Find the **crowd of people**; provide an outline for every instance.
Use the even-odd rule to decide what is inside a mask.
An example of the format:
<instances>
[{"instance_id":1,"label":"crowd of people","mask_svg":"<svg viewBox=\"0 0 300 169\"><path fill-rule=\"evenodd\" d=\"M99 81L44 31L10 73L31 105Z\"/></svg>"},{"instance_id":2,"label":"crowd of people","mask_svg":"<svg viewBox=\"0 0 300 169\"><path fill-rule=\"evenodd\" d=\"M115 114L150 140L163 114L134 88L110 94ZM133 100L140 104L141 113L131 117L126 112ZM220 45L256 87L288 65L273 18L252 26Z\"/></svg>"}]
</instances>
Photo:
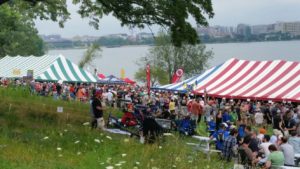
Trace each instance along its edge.
<instances>
[{"instance_id":1,"label":"crowd of people","mask_svg":"<svg viewBox=\"0 0 300 169\"><path fill-rule=\"evenodd\" d=\"M131 103L130 105L139 105L148 107L147 111L152 117L171 120L174 125L174 129L185 135L191 135L196 134L195 129L200 125L206 125L209 136L215 143L216 149L221 151L223 159L229 161L234 157L239 157L242 162L246 165L253 166L259 166L262 168L270 168L276 166L295 166L299 165L299 159L295 159L295 154L300 154L300 106L294 103L276 103L269 101L260 101L240 100L222 99L206 98L190 95L168 92L152 92L149 96L144 89L138 92L133 91L124 93L118 97ZM124 111L129 120L122 118L121 122L125 125L136 125L135 116L129 112L135 113L131 108ZM114 97L111 101L105 93L99 97L103 99L113 107L116 97ZM114 93L114 89L112 88L107 91Z\"/></svg>"},{"instance_id":2,"label":"crowd of people","mask_svg":"<svg viewBox=\"0 0 300 169\"><path fill-rule=\"evenodd\" d=\"M145 87L128 85L79 84L46 82L38 82L32 81L28 84L17 80L12 83L20 86L29 85L30 92L37 95L54 97L54 99L73 100L91 104L92 127L105 129L106 123L103 117L106 107L113 107L123 109L124 115L120 120L124 127L138 125L140 121L137 115L144 114L143 121L146 117L150 117L169 120L173 129L184 135L190 135L197 134L196 129L201 125L205 125L207 129L207 133L211 139L215 144L217 150L221 151L222 158L227 161L231 161L233 157L238 157L245 164L251 166L260 166L263 168L270 168L276 166L294 166L299 165L299 160L295 159L295 154L300 154L300 107L297 103L247 100L237 100L222 98L212 98L194 95L191 93L184 93L160 91L151 91L149 94ZM9 82L0 81L0 86L9 86ZM142 136L148 133L140 132Z\"/></svg>"},{"instance_id":3,"label":"crowd of people","mask_svg":"<svg viewBox=\"0 0 300 169\"><path fill-rule=\"evenodd\" d=\"M152 92L148 96L145 89L134 91L124 92L120 95L116 94L119 98L112 96L113 99L109 99L107 92L118 93L114 88L108 88L108 91L104 93L102 98L112 106L117 99L125 100L131 103L130 105L139 105L148 107L147 111L152 117L171 120L174 125L174 129L185 135L190 135L197 134L195 130L198 126L203 124L207 126L207 132L216 145L216 149L221 151L223 160L231 161L232 157L239 157L246 165L253 166L259 166L263 168L270 168L276 166L299 166L299 159L295 159L295 154L300 154L300 107L298 104L289 102L255 101L247 100L236 100L221 98L205 98L191 94L182 94L171 92ZM136 125L137 123L133 120L136 116L131 116L129 122L132 122L127 124L123 118L121 123L128 125ZM134 112L132 109L127 109L123 113Z\"/></svg>"}]
</instances>

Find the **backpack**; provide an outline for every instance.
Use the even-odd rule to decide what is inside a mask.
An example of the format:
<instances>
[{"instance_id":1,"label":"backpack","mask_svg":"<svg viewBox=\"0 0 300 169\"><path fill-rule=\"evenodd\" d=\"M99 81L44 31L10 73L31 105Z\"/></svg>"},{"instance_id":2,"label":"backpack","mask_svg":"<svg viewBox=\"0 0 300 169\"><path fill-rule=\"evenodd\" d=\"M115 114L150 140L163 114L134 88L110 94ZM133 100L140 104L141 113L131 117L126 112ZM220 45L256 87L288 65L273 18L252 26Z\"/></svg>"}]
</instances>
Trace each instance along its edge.
<instances>
[{"instance_id":1,"label":"backpack","mask_svg":"<svg viewBox=\"0 0 300 169\"><path fill-rule=\"evenodd\" d=\"M223 142L225 140L224 136L224 132L226 131L220 131L222 132L218 132L217 139L218 141Z\"/></svg>"}]
</instances>

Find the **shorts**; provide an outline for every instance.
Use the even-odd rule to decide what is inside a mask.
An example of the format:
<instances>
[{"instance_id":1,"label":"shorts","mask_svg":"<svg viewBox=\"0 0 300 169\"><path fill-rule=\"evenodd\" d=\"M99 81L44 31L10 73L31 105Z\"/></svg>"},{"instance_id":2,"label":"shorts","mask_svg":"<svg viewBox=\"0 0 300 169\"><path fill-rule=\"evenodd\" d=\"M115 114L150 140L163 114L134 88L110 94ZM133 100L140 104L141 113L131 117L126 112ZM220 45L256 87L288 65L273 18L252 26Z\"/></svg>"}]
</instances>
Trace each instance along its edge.
<instances>
[{"instance_id":1,"label":"shorts","mask_svg":"<svg viewBox=\"0 0 300 169\"><path fill-rule=\"evenodd\" d=\"M103 117L95 119L97 120L97 128L99 128L103 130L104 128L105 130L105 122Z\"/></svg>"}]
</instances>

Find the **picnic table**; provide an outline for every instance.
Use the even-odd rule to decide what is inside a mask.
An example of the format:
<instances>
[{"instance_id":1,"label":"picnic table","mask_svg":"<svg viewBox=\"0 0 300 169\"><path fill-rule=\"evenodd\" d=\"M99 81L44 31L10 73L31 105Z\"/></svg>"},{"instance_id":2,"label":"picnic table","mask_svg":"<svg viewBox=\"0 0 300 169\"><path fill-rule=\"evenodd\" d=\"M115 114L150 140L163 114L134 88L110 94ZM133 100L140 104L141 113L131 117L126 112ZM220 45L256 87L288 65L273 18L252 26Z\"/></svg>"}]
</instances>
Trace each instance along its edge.
<instances>
[{"instance_id":1,"label":"picnic table","mask_svg":"<svg viewBox=\"0 0 300 169\"><path fill-rule=\"evenodd\" d=\"M198 140L199 142L198 144L192 143L186 143L189 145L194 145L200 148L200 150L204 151L207 155L208 160L210 160L210 153L214 152L219 153L221 153L221 151L212 149L210 149L210 143L211 139L209 137L199 136L198 136L195 135L191 137L194 138Z\"/></svg>"},{"instance_id":2,"label":"picnic table","mask_svg":"<svg viewBox=\"0 0 300 169\"><path fill-rule=\"evenodd\" d=\"M299 167L295 167L285 166L281 166L280 169L299 169Z\"/></svg>"},{"instance_id":3,"label":"picnic table","mask_svg":"<svg viewBox=\"0 0 300 169\"><path fill-rule=\"evenodd\" d=\"M205 146L205 150L209 151L210 149L210 138L209 137L197 136L196 137L195 135L191 137L194 138L198 140L199 140L200 144L200 146L204 144Z\"/></svg>"}]
</instances>

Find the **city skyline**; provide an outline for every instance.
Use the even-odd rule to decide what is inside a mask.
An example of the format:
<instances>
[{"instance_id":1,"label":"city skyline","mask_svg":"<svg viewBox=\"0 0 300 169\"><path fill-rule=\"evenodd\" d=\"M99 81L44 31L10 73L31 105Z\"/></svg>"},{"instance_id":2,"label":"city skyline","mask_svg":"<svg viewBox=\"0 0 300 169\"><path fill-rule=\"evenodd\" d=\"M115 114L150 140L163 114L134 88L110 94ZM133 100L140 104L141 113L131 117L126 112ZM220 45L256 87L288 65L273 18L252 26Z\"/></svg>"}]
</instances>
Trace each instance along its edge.
<instances>
[{"instance_id":1,"label":"city skyline","mask_svg":"<svg viewBox=\"0 0 300 169\"><path fill-rule=\"evenodd\" d=\"M284 33L290 33L293 35L300 35L300 19L299 21L289 22L284 22L286 21L266 24L252 25L245 23L238 23L237 25L233 26L216 25L205 27L201 26L199 27L195 27L196 30L199 35L208 31L212 33L223 33L239 34L238 30L240 26L245 27L249 27L251 35L252 34L262 34L279 32ZM51 37L62 38L66 40L78 40L83 38L84 39L94 39L102 37L115 38L117 37L125 39L128 37L133 37L140 36L147 37L145 38L153 37L153 33L142 32L145 30L141 30L141 32L135 32L135 34L123 33L117 33L107 34L99 36L93 35L76 35L72 37L68 38L61 36L63 35L57 34L40 34L40 36L44 38Z\"/></svg>"},{"instance_id":2,"label":"city skyline","mask_svg":"<svg viewBox=\"0 0 300 169\"><path fill-rule=\"evenodd\" d=\"M252 25L268 24L275 23L280 21L287 22L296 21L300 19L296 16L300 16L296 14L300 14L298 7L300 5L300 1L296 0L285 0L284 2L281 0L263 0L265 1L255 0L250 1L242 0L228 0L224 1L216 0L212 0L214 10L215 14L214 18L208 20L210 26L220 25L225 26L235 26L241 23ZM43 34L47 35L52 34L60 34L62 37L71 38L75 36L82 36L86 35L93 36L101 36L111 34L121 33L134 34L141 32L152 32L148 28L143 30L137 29L130 30L129 28L120 26L120 22L112 16L105 16L101 19L100 24L100 29L96 30L88 24L88 19L82 19L76 12L77 7L71 4L71 1L68 1L68 8L71 14L71 19L66 22L64 29L58 27L58 23L53 22L49 21L36 21L36 26L39 32L39 34ZM155 34L159 30L159 26L152 26L151 28ZM191 18L189 20L195 28L196 26L195 22ZM289 12L286 12L286 9L289 9Z\"/></svg>"}]
</instances>

